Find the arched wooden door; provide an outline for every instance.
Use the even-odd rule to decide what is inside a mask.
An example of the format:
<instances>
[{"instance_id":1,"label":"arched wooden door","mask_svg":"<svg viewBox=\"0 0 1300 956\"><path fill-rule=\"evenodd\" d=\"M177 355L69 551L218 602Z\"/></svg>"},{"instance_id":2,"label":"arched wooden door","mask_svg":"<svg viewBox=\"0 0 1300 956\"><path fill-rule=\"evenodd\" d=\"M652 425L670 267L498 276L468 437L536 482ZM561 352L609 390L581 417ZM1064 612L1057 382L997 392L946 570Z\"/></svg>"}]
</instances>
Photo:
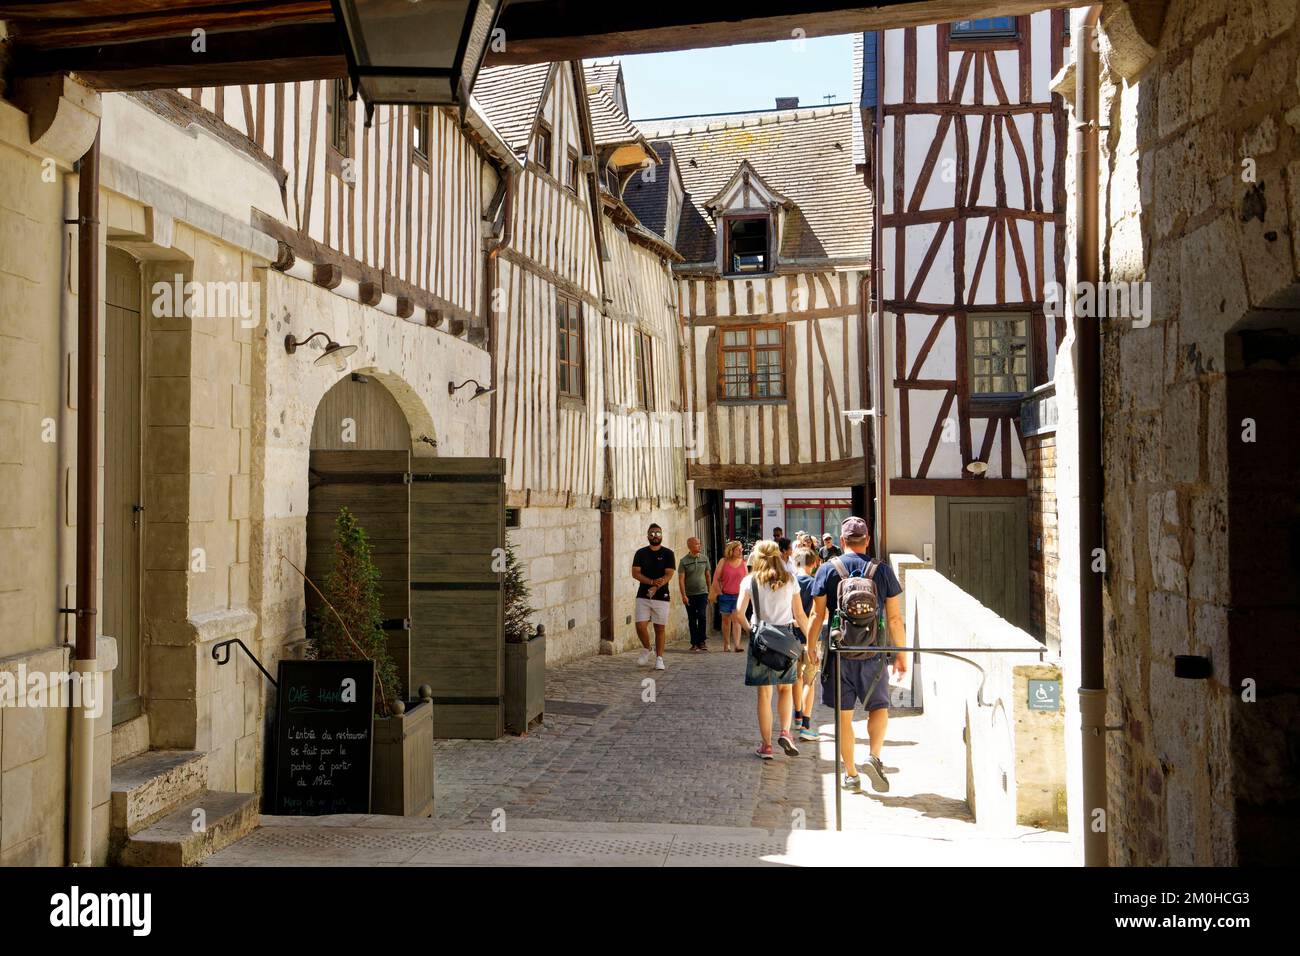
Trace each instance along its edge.
<instances>
[{"instance_id":1,"label":"arched wooden door","mask_svg":"<svg viewBox=\"0 0 1300 956\"><path fill-rule=\"evenodd\" d=\"M434 694L434 736L495 739L504 733L503 577L496 559L504 545L504 470L502 458L413 457L409 424L393 396L376 380L353 376L336 384L320 403L314 421L309 471L308 576L322 586L332 561L335 518L346 505L366 530L381 577L381 611L405 698L416 698L420 685L429 684ZM319 598L308 588L308 613L319 607Z\"/></svg>"}]
</instances>

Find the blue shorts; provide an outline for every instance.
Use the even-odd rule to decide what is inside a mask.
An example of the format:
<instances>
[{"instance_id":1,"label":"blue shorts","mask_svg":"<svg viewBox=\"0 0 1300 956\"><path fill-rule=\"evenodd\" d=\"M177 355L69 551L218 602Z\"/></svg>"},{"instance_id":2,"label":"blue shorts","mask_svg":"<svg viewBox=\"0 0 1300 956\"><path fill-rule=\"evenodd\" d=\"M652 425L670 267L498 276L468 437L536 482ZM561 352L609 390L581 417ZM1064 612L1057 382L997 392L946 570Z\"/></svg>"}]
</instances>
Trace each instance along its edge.
<instances>
[{"instance_id":1,"label":"blue shorts","mask_svg":"<svg viewBox=\"0 0 1300 956\"><path fill-rule=\"evenodd\" d=\"M890 688L887 667L889 655L880 654L871 659L842 659L839 664L841 672L841 710L852 711L859 700L868 712L890 707ZM828 658L823 665L822 699L823 705L835 708L835 663L833 658Z\"/></svg>"},{"instance_id":2,"label":"blue shorts","mask_svg":"<svg viewBox=\"0 0 1300 956\"><path fill-rule=\"evenodd\" d=\"M719 609L723 615L728 615L734 613L737 604L738 594L724 594L719 594Z\"/></svg>"}]
</instances>

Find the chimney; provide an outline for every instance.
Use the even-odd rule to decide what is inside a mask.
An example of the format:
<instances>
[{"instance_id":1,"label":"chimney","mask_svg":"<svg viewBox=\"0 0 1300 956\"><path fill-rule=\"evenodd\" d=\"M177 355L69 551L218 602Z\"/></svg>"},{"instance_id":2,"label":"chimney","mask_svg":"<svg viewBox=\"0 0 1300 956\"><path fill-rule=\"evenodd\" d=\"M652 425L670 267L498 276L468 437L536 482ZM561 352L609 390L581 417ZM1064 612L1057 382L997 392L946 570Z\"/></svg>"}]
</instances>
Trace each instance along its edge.
<instances>
[{"instance_id":1,"label":"chimney","mask_svg":"<svg viewBox=\"0 0 1300 956\"><path fill-rule=\"evenodd\" d=\"M775 101L776 103L776 109L796 109L799 105L799 97L777 97Z\"/></svg>"}]
</instances>

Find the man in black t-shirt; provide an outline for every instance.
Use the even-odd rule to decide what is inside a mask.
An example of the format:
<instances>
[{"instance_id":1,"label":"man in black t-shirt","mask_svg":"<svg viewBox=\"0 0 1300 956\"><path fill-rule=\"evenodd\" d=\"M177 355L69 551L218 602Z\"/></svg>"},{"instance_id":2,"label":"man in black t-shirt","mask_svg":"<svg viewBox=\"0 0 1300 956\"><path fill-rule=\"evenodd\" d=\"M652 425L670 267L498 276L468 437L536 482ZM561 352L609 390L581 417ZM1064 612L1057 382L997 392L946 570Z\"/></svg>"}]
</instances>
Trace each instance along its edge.
<instances>
[{"instance_id":1,"label":"man in black t-shirt","mask_svg":"<svg viewBox=\"0 0 1300 956\"><path fill-rule=\"evenodd\" d=\"M841 549L835 545L831 534L827 533L823 535L823 545L818 552L820 559L823 564L827 562L833 557L839 556L843 553Z\"/></svg>"},{"instance_id":2,"label":"man in black t-shirt","mask_svg":"<svg viewBox=\"0 0 1300 956\"><path fill-rule=\"evenodd\" d=\"M637 635L643 647L638 663L643 666L649 664L652 656L649 633L649 624L654 623L655 643L653 654L656 670L664 670L663 652L665 646L669 607L669 583L676 568L675 556L672 550L662 547L662 528L652 523L647 530L648 545L639 549L633 559L632 576L639 584L636 601L635 624Z\"/></svg>"}]
</instances>

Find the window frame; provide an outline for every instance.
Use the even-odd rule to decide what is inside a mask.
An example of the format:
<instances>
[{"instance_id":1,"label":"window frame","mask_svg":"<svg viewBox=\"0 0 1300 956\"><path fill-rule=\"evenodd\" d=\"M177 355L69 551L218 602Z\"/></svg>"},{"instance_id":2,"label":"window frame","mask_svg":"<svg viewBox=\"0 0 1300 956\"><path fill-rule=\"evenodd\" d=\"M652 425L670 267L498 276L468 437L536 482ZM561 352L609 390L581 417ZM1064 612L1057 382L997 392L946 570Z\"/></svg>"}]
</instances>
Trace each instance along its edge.
<instances>
[{"instance_id":1,"label":"window frame","mask_svg":"<svg viewBox=\"0 0 1300 956\"><path fill-rule=\"evenodd\" d=\"M549 123L543 120L538 123L535 140L533 162L540 168L553 175L554 145L553 131Z\"/></svg>"},{"instance_id":2,"label":"window frame","mask_svg":"<svg viewBox=\"0 0 1300 956\"><path fill-rule=\"evenodd\" d=\"M354 178L343 179L343 161L353 159L354 138L352 101L348 97L347 80L341 78L331 81L326 105L327 127L326 171L344 180L350 188L354 185Z\"/></svg>"},{"instance_id":3,"label":"window frame","mask_svg":"<svg viewBox=\"0 0 1300 956\"><path fill-rule=\"evenodd\" d=\"M965 334L966 338L968 391L971 402L975 404L992 405L1009 402L1017 402L1035 388L1034 358L1035 354L1034 329L1034 312L997 311L967 313ZM1023 320L1025 324L1024 340L1025 390L1020 392L985 392L977 390L975 364L977 357L975 350L975 323L980 321L999 320Z\"/></svg>"},{"instance_id":4,"label":"window frame","mask_svg":"<svg viewBox=\"0 0 1300 956\"><path fill-rule=\"evenodd\" d=\"M566 147L566 164L564 172L564 186L574 194L578 193L580 177L579 173L580 157L577 151L571 147Z\"/></svg>"},{"instance_id":5,"label":"window frame","mask_svg":"<svg viewBox=\"0 0 1300 956\"><path fill-rule=\"evenodd\" d=\"M832 497L815 497L813 498L784 498L783 503L784 527L788 528L800 524L790 518L790 511L817 511L819 515L819 525L815 532L805 523L801 526L815 537L819 550L822 545L822 535L828 531L832 534L835 543L837 544L840 536L837 532L839 524L835 524L829 529L826 524L826 511L847 511L846 517L852 514L852 498Z\"/></svg>"},{"instance_id":6,"label":"window frame","mask_svg":"<svg viewBox=\"0 0 1300 956\"><path fill-rule=\"evenodd\" d=\"M634 373L636 396L636 407L648 411L654 409L653 376L653 368L654 360L651 335L637 328L634 332Z\"/></svg>"},{"instance_id":7,"label":"window frame","mask_svg":"<svg viewBox=\"0 0 1300 956\"><path fill-rule=\"evenodd\" d=\"M789 397L786 371L787 347L785 323L760 323L741 327L724 327L719 329L718 346L716 394L717 401L725 403L755 403L788 401ZM757 352L774 350L779 353L779 368L780 394L757 395ZM727 370L726 357L727 353L746 353L748 357L748 393L744 395L730 395L727 391ZM753 332L775 330L778 336L777 345L756 343ZM747 332L748 345L726 345L728 333Z\"/></svg>"},{"instance_id":8,"label":"window frame","mask_svg":"<svg viewBox=\"0 0 1300 956\"><path fill-rule=\"evenodd\" d=\"M973 18L963 21L953 21L948 24L949 39L961 41L972 40L1017 40L1020 36L1018 17L1012 16L1007 18L991 17ZM989 28L958 31L959 24L975 22L981 20L994 20L997 19L1008 19L1012 22L1010 28Z\"/></svg>"},{"instance_id":9,"label":"window frame","mask_svg":"<svg viewBox=\"0 0 1300 956\"><path fill-rule=\"evenodd\" d=\"M563 398L585 400L585 332L581 304L578 299L556 292L557 394ZM566 345L564 357L560 354L559 343L563 340ZM576 339L576 359L574 355L574 343ZM568 375L560 374L568 369Z\"/></svg>"},{"instance_id":10,"label":"window frame","mask_svg":"<svg viewBox=\"0 0 1300 956\"><path fill-rule=\"evenodd\" d=\"M772 213L745 213L747 214L723 215L720 241L721 247L721 256L720 271L722 275L749 278L773 274L774 268L773 232L774 226ZM752 272L737 271L732 268L732 228L738 222L764 220L766 232L766 240L763 267L760 271Z\"/></svg>"},{"instance_id":11,"label":"window frame","mask_svg":"<svg viewBox=\"0 0 1300 956\"><path fill-rule=\"evenodd\" d=\"M411 107L411 153L413 160L428 168L430 161L429 143L432 133L432 107L416 105ZM423 152L417 144L417 139L421 140L424 146Z\"/></svg>"}]
</instances>

